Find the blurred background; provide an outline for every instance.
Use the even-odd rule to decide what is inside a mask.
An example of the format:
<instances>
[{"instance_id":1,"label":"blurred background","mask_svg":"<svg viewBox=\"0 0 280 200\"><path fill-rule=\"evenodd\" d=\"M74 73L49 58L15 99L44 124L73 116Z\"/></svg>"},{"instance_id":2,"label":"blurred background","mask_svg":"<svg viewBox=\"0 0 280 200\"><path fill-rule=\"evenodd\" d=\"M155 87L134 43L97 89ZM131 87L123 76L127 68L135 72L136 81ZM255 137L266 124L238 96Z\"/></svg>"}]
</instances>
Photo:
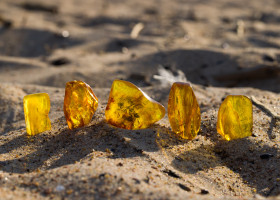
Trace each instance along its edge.
<instances>
[{"instance_id":1,"label":"blurred background","mask_svg":"<svg viewBox=\"0 0 280 200\"><path fill-rule=\"evenodd\" d=\"M56 87L64 87L66 82L76 79L85 81L93 87L110 87L113 79L122 79L130 81L142 87L163 84L153 78L159 73L159 69L165 70L175 77L182 76L182 72L189 82L206 86L229 87L253 87L276 92L280 92L280 25L280 2L276 0L266 0L250 1L238 0L234 1L226 0L154 0L148 1L132 0L52 0L46 1L0 0L0 82L8 82L24 84L32 84Z\"/></svg>"}]
</instances>

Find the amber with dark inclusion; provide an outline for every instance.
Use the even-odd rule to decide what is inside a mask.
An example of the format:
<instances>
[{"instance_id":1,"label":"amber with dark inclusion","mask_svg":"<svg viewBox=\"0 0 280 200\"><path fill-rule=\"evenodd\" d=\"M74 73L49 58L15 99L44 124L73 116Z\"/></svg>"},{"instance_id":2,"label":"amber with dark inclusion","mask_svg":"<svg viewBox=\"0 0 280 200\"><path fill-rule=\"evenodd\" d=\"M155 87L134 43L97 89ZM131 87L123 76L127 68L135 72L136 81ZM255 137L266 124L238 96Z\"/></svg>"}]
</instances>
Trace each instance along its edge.
<instances>
[{"instance_id":1,"label":"amber with dark inclusion","mask_svg":"<svg viewBox=\"0 0 280 200\"><path fill-rule=\"evenodd\" d=\"M152 99L139 88L133 84L127 81L119 80L115 80L112 85L107 106L105 112L106 119L108 123L117 127L125 129L142 129L146 128L150 126L164 117L165 113L165 108L161 104L157 102Z\"/></svg>"}]
</instances>

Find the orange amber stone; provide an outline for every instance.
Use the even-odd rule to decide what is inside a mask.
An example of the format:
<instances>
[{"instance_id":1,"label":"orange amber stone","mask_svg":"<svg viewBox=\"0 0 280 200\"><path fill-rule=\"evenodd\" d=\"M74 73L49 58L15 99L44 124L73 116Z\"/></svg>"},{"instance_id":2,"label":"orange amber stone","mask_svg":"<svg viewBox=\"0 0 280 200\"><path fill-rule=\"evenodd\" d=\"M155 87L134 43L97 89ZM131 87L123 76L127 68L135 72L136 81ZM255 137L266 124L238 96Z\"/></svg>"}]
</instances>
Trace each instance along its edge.
<instances>
[{"instance_id":1,"label":"orange amber stone","mask_svg":"<svg viewBox=\"0 0 280 200\"><path fill-rule=\"evenodd\" d=\"M89 85L82 81L72 81L66 83L64 102L64 112L65 116L69 129L71 129L81 127L88 124L91 120L94 114L97 109L98 103L98 99L94 93Z\"/></svg>"},{"instance_id":2,"label":"orange amber stone","mask_svg":"<svg viewBox=\"0 0 280 200\"><path fill-rule=\"evenodd\" d=\"M222 103L219 109L218 115L217 126L217 132L221 135L222 135L224 139L229 140L242 138L247 137L252 135L253 120L252 103L250 99L248 97L240 95L230 95L226 97L226 98Z\"/></svg>"},{"instance_id":3,"label":"orange amber stone","mask_svg":"<svg viewBox=\"0 0 280 200\"><path fill-rule=\"evenodd\" d=\"M190 84L186 83L179 82L175 82L172 86L170 91L168 105L168 116L171 126L172 130L181 137L185 139L192 139L196 137L198 132L200 128L201 118L200 109L194 93Z\"/></svg>"},{"instance_id":4,"label":"orange amber stone","mask_svg":"<svg viewBox=\"0 0 280 200\"><path fill-rule=\"evenodd\" d=\"M157 102L152 99L139 88L133 84L127 81L119 80L115 80L112 85L107 106L105 112L106 119L108 123L117 127L127 129L143 129L148 127L163 118L165 114L165 108L161 104Z\"/></svg>"},{"instance_id":5,"label":"orange amber stone","mask_svg":"<svg viewBox=\"0 0 280 200\"><path fill-rule=\"evenodd\" d=\"M25 120L26 124L26 128L27 134L31 136L51 129L51 124L50 120L48 116L50 109L50 99L48 94L46 93L36 93L38 94L34 94L26 95L23 100L24 110Z\"/></svg>"}]
</instances>

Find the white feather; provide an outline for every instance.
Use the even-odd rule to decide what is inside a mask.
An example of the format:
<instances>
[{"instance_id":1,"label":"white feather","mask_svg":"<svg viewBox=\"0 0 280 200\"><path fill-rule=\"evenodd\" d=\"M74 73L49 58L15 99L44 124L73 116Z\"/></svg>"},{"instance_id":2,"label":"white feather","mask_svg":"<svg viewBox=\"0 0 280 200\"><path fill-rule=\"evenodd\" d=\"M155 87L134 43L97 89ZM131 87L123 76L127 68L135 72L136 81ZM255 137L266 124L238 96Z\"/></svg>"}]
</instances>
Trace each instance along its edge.
<instances>
[{"instance_id":1,"label":"white feather","mask_svg":"<svg viewBox=\"0 0 280 200\"><path fill-rule=\"evenodd\" d=\"M171 71L166 69L162 66L160 65L158 68L158 74L160 75L154 75L153 78L160 81L162 86L167 86L171 85L175 82L187 82L187 79L183 71L179 70L177 70L177 75L174 75Z\"/></svg>"}]
</instances>

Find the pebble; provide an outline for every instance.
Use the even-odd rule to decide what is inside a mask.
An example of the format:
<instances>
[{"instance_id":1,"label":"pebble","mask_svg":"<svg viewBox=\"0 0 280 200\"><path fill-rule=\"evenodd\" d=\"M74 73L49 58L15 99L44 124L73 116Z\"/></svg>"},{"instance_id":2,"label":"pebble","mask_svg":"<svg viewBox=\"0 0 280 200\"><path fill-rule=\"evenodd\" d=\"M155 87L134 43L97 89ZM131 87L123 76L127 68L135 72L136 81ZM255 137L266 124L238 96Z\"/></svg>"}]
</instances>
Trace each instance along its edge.
<instances>
[{"instance_id":1,"label":"pebble","mask_svg":"<svg viewBox=\"0 0 280 200\"><path fill-rule=\"evenodd\" d=\"M58 192L61 192L65 190L65 187L62 185L57 185L56 189L54 189Z\"/></svg>"},{"instance_id":2,"label":"pebble","mask_svg":"<svg viewBox=\"0 0 280 200\"><path fill-rule=\"evenodd\" d=\"M178 183L178 186L182 189L189 192L192 190L190 188L180 183Z\"/></svg>"},{"instance_id":3,"label":"pebble","mask_svg":"<svg viewBox=\"0 0 280 200\"><path fill-rule=\"evenodd\" d=\"M61 34L62 36L62 37L66 38L70 36L70 35L69 31L65 30L63 30Z\"/></svg>"},{"instance_id":4,"label":"pebble","mask_svg":"<svg viewBox=\"0 0 280 200\"><path fill-rule=\"evenodd\" d=\"M264 159L268 159L274 156L273 154L266 153L259 156L261 157L259 158Z\"/></svg>"},{"instance_id":5,"label":"pebble","mask_svg":"<svg viewBox=\"0 0 280 200\"><path fill-rule=\"evenodd\" d=\"M205 190L206 189L201 189L201 194L206 195L204 194L209 194L209 191Z\"/></svg>"}]
</instances>

